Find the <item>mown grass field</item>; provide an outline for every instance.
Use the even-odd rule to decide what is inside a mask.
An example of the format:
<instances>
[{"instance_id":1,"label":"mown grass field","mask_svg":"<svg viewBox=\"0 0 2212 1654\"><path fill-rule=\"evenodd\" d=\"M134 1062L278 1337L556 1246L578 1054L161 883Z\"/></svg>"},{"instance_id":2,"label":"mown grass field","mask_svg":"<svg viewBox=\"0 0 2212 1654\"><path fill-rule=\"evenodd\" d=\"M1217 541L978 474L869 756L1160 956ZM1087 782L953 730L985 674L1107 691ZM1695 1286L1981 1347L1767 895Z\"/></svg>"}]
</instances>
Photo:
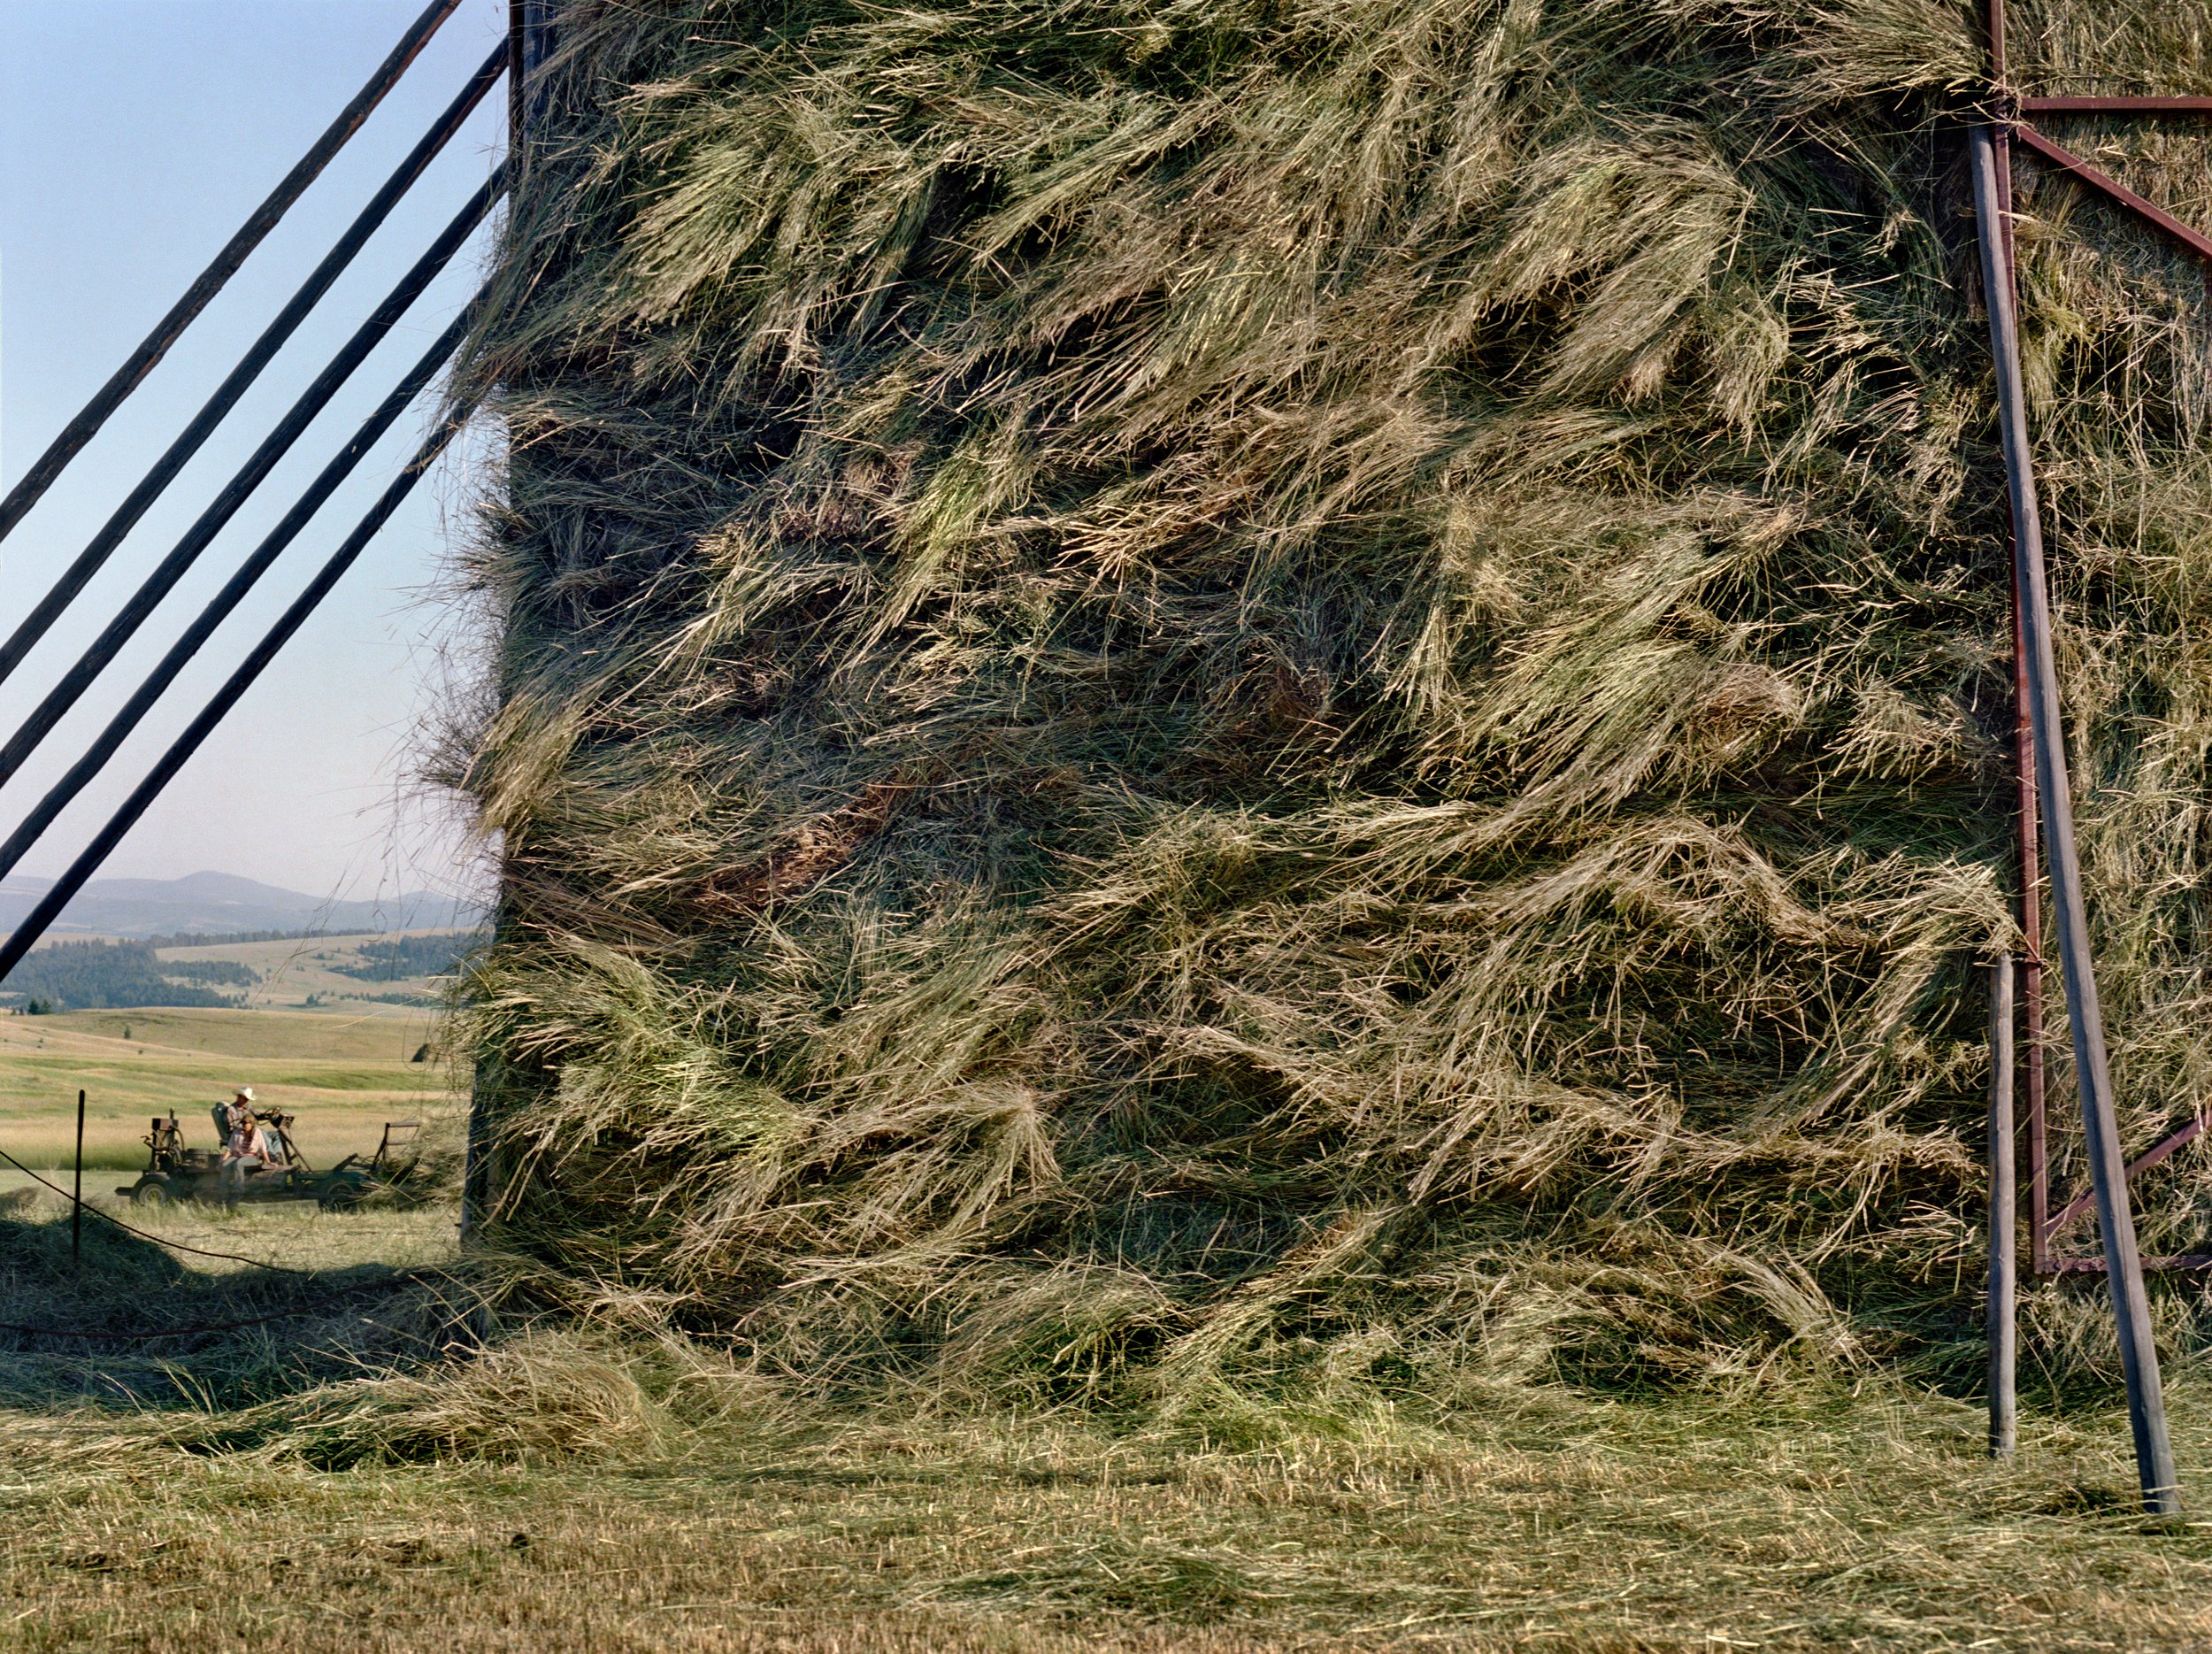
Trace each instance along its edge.
<instances>
[{"instance_id":1,"label":"mown grass field","mask_svg":"<svg viewBox=\"0 0 2212 1654\"><path fill-rule=\"evenodd\" d=\"M1634 1402L1511 1385L1441 1410L1419 1395L1284 1409L1224 1396L1166 1417L963 1416L919 1396L842 1410L710 1349L506 1320L478 1348L460 1312L389 1275L456 1263L455 1210L108 1208L165 1240L311 1272L284 1279L92 1227L90 1268L70 1273L65 1204L28 1190L0 1200L0 1321L62 1327L216 1324L300 1302L300 1316L172 1343L105 1345L0 1335L0 1648L294 1654L470 1649L572 1654L671 1649L787 1654L1436 1649L1657 1654L1718 1650L2185 1650L2212 1647L2212 1382L2180 1365L2169 1376L2189 1516L2156 1525L2136 1513L2124 1419L2109 1405L2030 1416L2016 1464L1990 1465L1973 1405L1870 1379L1861 1392ZM0 1050L18 1077L50 1060L95 1065L142 1102L234 1073L325 1101L349 1095L333 1073L404 1077L393 1027L260 1012L136 1012L36 1019L49 1045Z\"/></svg>"},{"instance_id":2,"label":"mown grass field","mask_svg":"<svg viewBox=\"0 0 2212 1654\"><path fill-rule=\"evenodd\" d=\"M438 1117L449 1109L446 1070L435 1061L411 1061L432 1033L431 1012L380 1007L366 1012L317 1012L276 1009L141 1009L0 1018L0 1148L31 1166L59 1167L73 1157L76 1091L88 1091L86 1164L109 1173L142 1166L149 1118L175 1111L189 1143L212 1147L216 1135L207 1111L241 1085L252 1085L262 1103L296 1112L295 1137L318 1166L374 1147L385 1119Z\"/></svg>"},{"instance_id":3,"label":"mown grass field","mask_svg":"<svg viewBox=\"0 0 2212 1654\"><path fill-rule=\"evenodd\" d=\"M541 1341L530 1407L582 1414L579 1443L534 1464L472 1460L320 1467L278 1438L228 1452L159 1440L163 1420L98 1402L0 1412L0 1577L10 1646L29 1650L507 1650L560 1654L672 1649L823 1654L1386 1649L1554 1650L1624 1654L1723 1650L2193 1650L2212 1642L2212 1522L2151 1526L2131 1512L2123 1421L2108 1413L2032 1423L2016 1468L1986 1464L1970 1408L1893 1393L1780 1414L1712 1404L1636 1405L1504 1393L1488 1414L1423 1424L1382 1412L1331 1420L1218 1419L1119 1435L1070 1419L964 1422L888 1410L842 1416L783 1404L772 1381L694 1373L689 1395L611 1400L601 1345ZM2192 1381L2177 1389L2193 1510L2208 1510L2212 1392Z\"/></svg>"},{"instance_id":4,"label":"mown grass field","mask_svg":"<svg viewBox=\"0 0 2212 1654\"><path fill-rule=\"evenodd\" d=\"M196 947L163 949L159 957L168 963L236 963L251 968L260 980L242 995L249 1007L300 1009L311 997L325 1002L349 1002L342 1008L351 1014L398 1013L420 1024L428 1012L362 996L412 993L434 999L436 985L420 977L351 975L332 967L338 965L360 965L363 948L409 936L436 936L457 934L440 929L421 929L365 935L291 938L263 942L223 942Z\"/></svg>"},{"instance_id":5,"label":"mown grass field","mask_svg":"<svg viewBox=\"0 0 2212 1654\"><path fill-rule=\"evenodd\" d=\"M2135 1513L2124 1419L2109 1409L2030 1418L2016 1465L1989 1465L1971 1405L1879 1384L1822 1400L1632 1403L1516 1387L1440 1416L1415 1398L1298 1413L1234 1402L1119 1427L1076 1416L964 1418L910 1400L840 1412L710 1351L507 1325L489 1349L372 1354L368 1343L420 1311L372 1294L288 1324L150 1350L7 1339L0 1372L0 1645L28 1650L504 1650L567 1654L669 1649L826 1654L1386 1649L1551 1650L1627 1654L1722 1650L2195 1650L2212 1643L2212 1384L2177 1370L2171 1391L2191 1517L2161 1526ZM0 1318L50 1323L90 1304L106 1326L153 1316L196 1324L384 1268L443 1265L456 1255L451 1207L329 1214L297 1208L125 1212L166 1239L317 1271L313 1282L271 1287L238 1266L106 1238L95 1281L68 1277L64 1205L22 1195L0 1219Z\"/></svg>"}]
</instances>

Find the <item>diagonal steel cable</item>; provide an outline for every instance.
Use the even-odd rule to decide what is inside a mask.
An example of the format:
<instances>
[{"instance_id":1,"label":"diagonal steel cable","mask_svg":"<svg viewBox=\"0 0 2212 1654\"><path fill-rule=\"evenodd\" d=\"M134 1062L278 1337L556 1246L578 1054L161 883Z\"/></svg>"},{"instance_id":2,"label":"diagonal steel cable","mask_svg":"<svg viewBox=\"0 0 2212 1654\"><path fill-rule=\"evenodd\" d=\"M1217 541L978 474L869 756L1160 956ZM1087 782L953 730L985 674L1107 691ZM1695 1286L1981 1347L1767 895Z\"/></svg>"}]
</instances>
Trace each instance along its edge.
<instances>
[{"instance_id":1,"label":"diagonal steel cable","mask_svg":"<svg viewBox=\"0 0 2212 1654\"><path fill-rule=\"evenodd\" d=\"M87 847L0 946L0 981L12 970L283 647L326 597L449 442L473 409L464 404L452 410L302 592L221 686Z\"/></svg>"},{"instance_id":2,"label":"diagonal steel cable","mask_svg":"<svg viewBox=\"0 0 2212 1654\"><path fill-rule=\"evenodd\" d=\"M0 648L0 681L7 679L104 565L150 507L216 428L403 195L419 177L503 72L508 57L503 47L491 55L259 337L189 423Z\"/></svg>"},{"instance_id":3,"label":"diagonal steel cable","mask_svg":"<svg viewBox=\"0 0 2212 1654\"><path fill-rule=\"evenodd\" d=\"M4 538L208 304L390 91L442 24L458 6L461 0L433 0L351 101L239 229L191 286L0 502L0 538Z\"/></svg>"},{"instance_id":4,"label":"diagonal steel cable","mask_svg":"<svg viewBox=\"0 0 2212 1654\"><path fill-rule=\"evenodd\" d=\"M464 309L199 614L100 733L0 845L0 877L4 877L64 810L93 780L220 625L252 589L363 458L434 378L464 337L478 310L475 304ZM27 725L0 754L0 774L12 773L42 730Z\"/></svg>"},{"instance_id":5,"label":"diagonal steel cable","mask_svg":"<svg viewBox=\"0 0 2212 1654\"><path fill-rule=\"evenodd\" d=\"M504 188L504 168L483 184L432 245L335 356L251 457L53 687L0 750L0 783L11 778L28 754L73 705L344 383L467 241Z\"/></svg>"}]
</instances>

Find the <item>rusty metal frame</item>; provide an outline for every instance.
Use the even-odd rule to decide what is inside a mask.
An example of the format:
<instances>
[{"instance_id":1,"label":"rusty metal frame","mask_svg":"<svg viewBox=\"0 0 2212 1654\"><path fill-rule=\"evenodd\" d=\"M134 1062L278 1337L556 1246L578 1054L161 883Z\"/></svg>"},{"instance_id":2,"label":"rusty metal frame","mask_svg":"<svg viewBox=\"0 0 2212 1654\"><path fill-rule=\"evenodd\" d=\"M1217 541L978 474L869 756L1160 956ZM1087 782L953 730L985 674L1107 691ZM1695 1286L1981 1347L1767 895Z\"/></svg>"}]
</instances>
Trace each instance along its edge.
<instances>
[{"instance_id":1,"label":"rusty metal frame","mask_svg":"<svg viewBox=\"0 0 2212 1654\"><path fill-rule=\"evenodd\" d=\"M2023 119L2016 119L2011 125L2010 136L2032 149L2046 159L2137 215L2203 258L2212 261L2212 240L2055 142ZM2212 108L2190 113L2212 114ZM2078 100L2093 106L2094 100ZM2093 108L2080 112L2096 112Z\"/></svg>"},{"instance_id":2,"label":"rusty metal frame","mask_svg":"<svg viewBox=\"0 0 2212 1654\"><path fill-rule=\"evenodd\" d=\"M2124 1161L2088 932L2085 895L2075 837L2033 449L2020 353L2010 146L2016 137L2052 165L2212 262L2212 242L2032 128L2007 84L2004 0L1987 0L1993 104L1972 118L1968 144L2011 531L2016 753L2023 761L2018 777L2021 919L2029 969L2030 1127L2034 1260L2038 1273L2105 1275L2125 1382L2134 1452L2145 1508L2154 1515L2177 1515L2180 1502L2145 1277L2146 1268L2212 1266L2212 1258L2143 1258L2137 1239L2130 1194L2133 1174L2177 1151L2203 1130L2194 1120L2132 1162ZM2012 1222L2018 1197L2013 1177L2012 972L2001 963L1991 972L1991 1015L2005 1030L1992 1039L1987 1320L1991 1453L2002 1458L2015 1442L2016 1327L2012 1279L2016 1253ZM2047 866L2092 1190L2047 1219L2049 1171L2042 1079L2040 875ZM2054 113L2212 114L2212 100L2080 98L2036 103ZM2094 1201L2103 1258L2058 1260L2049 1255L2050 1235ZM2039 819L2044 854L2034 853Z\"/></svg>"},{"instance_id":3,"label":"rusty metal frame","mask_svg":"<svg viewBox=\"0 0 2212 1654\"><path fill-rule=\"evenodd\" d=\"M2024 687L2016 670L2019 855L2022 892L2021 927L2028 944L2019 971L2023 1035L2019 1073L2026 1092L2030 1271L2039 1276L2102 1274L2108 1266L2102 1258L2059 1258L2053 1249L2054 1237L2092 1209L2094 1191L2083 1189L2053 1212L2044 1050L2038 800L2027 745ZM2145 222L2205 262L2212 283L2212 236L2183 221L2064 147L2024 118L2032 115L2212 119L2212 97L2190 96L2010 96L2007 90L2003 0L1990 0L1993 78L1997 89L2000 189L2009 209L2012 200L2008 146L2016 139L2051 166ZM2156 1165L2204 1134L2212 1118L2201 1105L2193 1117L2125 1165L2127 1181ZM2212 1272L2212 1252L2143 1258L2140 1267L2154 1272ZM2008 216L2001 228L2007 273L2015 273L2012 226ZM2022 660L2016 604L2016 662Z\"/></svg>"}]
</instances>

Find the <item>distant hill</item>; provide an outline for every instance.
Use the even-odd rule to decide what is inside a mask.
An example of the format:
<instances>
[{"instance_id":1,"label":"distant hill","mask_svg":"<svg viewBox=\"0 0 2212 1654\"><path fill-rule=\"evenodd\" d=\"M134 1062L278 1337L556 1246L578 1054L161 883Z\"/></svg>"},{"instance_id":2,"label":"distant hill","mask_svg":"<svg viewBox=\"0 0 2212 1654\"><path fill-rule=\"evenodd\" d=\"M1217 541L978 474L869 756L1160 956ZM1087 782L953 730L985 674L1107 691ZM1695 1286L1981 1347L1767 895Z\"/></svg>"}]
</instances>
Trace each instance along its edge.
<instances>
[{"instance_id":1,"label":"distant hill","mask_svg":"<svg viewBox=\"0 0 2212 1654\"><path fill-rule=\"evenodd\" d=\"M173 881L114 879L92 881L67 906L50 935L142 937L158 934L195 933L227 936L252 931L387 931L433 927L476 927L486 917L480 905L452 897L418 891L379 901L336 901L306 895L230 874L203 872ZM0 881L0 930L12 929L26 917L52 881L12 876Z\"/></svg>"}]
</instances>

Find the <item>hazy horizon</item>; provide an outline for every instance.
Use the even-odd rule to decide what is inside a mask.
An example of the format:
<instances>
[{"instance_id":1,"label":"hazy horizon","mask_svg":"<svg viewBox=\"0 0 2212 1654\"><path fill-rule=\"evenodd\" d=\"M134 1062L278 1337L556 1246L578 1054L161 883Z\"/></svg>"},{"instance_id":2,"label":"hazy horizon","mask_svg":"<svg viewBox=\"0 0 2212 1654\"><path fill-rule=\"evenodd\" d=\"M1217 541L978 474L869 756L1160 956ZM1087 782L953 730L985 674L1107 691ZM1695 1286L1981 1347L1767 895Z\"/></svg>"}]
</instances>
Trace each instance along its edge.
<instances>
[{"instance_id":1,"label":"hazy horizon","mask_svg":"<svg viewBox=\"0 0 2212 1654\"><path fill-rule=\"evenodd\" d=\"M357 88L420 9L422 0L238 0L219 6L169 0L0 0L0 123L9 161L0 189L0 483L12 482L113 369ZM469 507L471 475L451 461L417 493L97 876L169 880L207 870L348 900L480 883L457 859L462 839L437 799L407 797L407 755L437 689L441 655L468 641L436 591ZM0 628L12 629L188 417L504 30L504 4L469 0L313 188L0 551ZM12 729L492 165L503 142L503 90L494 94L18 676L0 689L0 716ZM0 791L0 811L11 825L60 773L199 607L463 301L481 266L481 232L308 433L27 770ZM425 427L419 405L388 434L90 789L22 863L21 874L54 878L388 481Z\"/></svg>"}]
</instances>

